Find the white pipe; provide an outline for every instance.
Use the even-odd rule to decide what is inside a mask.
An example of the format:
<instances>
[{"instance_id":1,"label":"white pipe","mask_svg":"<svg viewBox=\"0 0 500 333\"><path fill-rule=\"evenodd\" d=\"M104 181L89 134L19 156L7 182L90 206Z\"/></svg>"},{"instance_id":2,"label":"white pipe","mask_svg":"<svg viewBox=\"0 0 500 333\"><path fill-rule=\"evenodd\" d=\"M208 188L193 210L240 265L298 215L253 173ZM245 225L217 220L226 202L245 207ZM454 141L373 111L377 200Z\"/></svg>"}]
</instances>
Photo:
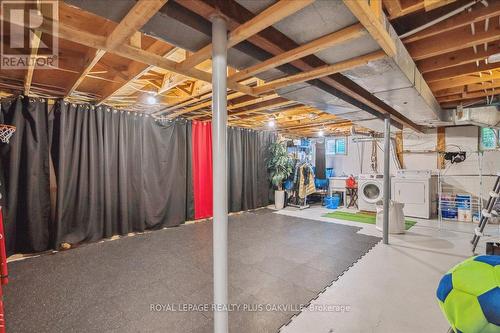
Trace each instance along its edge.
<instances>
[{"instance_id":1,"label":"white pipe","mask_svg":"<svg viewBox=\"0 0 500 333\"><path fill-rule=\"evenodd\" d=\"M403 39L414 34L434 25L460 13L466 9L477 3L479 1L473 1L452 11L423 25L408 32L400 36L399 35L400 39Z\"/></svg>"},{"instance_id":2,"label":"white pipe","mask_svg":"<svg viewBox=\"0 0 500 333\"><path fill-rule=\"evenodd\" d=\"M213 114L212 123L213 182L213 263L214 285L214 333L228 333L228 262L227 258L228 246L228 235L227 180L227 156L226 152L227 144L227 31L225 19L220 16L214 16L212 20L212 85L213 89L212 102L212 110Z\"/></svg>"},{"instance_id":3,"label":"white pipe","mask_svg":"<svg viewBox=\"0 0 500 333\"><path fill-rule=\"evenodd\" d=\"M389 244L389 211L390 189L390 140L391 142L390 133L390 116L386 116L385 120L384 159L384 174L383 191L384 195L383 198L383 211L384 209L383 218L383 244Z\"/></svg>"}]
</instances>

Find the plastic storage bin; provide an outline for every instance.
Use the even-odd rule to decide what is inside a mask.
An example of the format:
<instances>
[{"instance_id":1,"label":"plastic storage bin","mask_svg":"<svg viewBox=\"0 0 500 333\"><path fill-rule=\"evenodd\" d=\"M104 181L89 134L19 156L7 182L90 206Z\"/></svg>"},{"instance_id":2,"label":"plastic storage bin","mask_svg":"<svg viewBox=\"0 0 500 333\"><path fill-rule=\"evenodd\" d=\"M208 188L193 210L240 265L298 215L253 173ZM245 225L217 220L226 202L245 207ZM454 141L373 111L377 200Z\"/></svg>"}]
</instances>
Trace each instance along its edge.
<instances>
[{"instance_id":1,"label":"plastic storage bin","mask_svg":"<svg viewBox=\"0 0 500 333\"><path fill-rule=\"evenodd\" d=\"M329 196L325 198L325 202L326 208L331 209L337 209L339 205L340 201L340 197L338 196Z\"/></svg>"}]
</instances>

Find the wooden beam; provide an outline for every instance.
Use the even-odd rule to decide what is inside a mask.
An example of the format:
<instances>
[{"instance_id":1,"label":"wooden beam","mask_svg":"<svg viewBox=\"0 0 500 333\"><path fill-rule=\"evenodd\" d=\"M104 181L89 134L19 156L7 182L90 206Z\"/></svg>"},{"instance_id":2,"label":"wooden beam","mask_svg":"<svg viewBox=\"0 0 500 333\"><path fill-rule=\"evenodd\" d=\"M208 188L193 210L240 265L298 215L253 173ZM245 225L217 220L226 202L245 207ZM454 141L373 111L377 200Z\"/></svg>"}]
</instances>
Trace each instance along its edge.
<instances>
[{"instance_id":1,"label":"wooden beam","mask_svg":"<svg viewBox=\"0 0 500 333\"><path fill-rule=\"evenodd\" d=\"M473 48L469 48L432 57L415 62L421 73L425 73L442 69L461 65L486 59L491 55L495 54L500 52L500 45L490 43L486 51L484 48L479 48L476 53Z\"/></svg>"},{"instance_id":2,"label":"wooden beam","mask_svg":"<svg viewBox=\"0 0 500 333\"><path fill-rule=\"evenodd\" d=\"M467 85L476 83L492 81L500 79L500 72L494 72L491 74L482 74L481 76L477 75L471 75L454 78L431 83L429 85L432 91L436 91L445 89Z\"/></svg>"},{"instance_id":3,"label":"wooden beam","mask_svg":"<svg viewBox=\"0 0 500 333\"><path fill-rule=\"evenodd\" d=\"M404 169L404 154L403 152L404 148L403 135L403 131L399 131L397 132L396 133L395 139L396 147L396 156L399 162L400 166Z\"/></svg>"},{"instance_id":4,"label":"wooden beam","mask_svg":"<svg viewBox=\"0 0 500 333\"><path fill-rule=\"evenodd\" d=\"M134 32L130 38L130 45L136 48L142 48L142 36L141 32L137 31L135 33Z\"/></svg>"},{"instance_id":5,"label":"wooden beam","mask_svg":"<svg viewBox=\"0 0 500 333\"><path fill-rule=\"evenodd\" d=\"M344 4L349 8L354 15L360 22L366 28L370 34L377 42L386 53L388 56L393 57L396 53L396 47L394 42L380 20L375 14L370 7L366 0L344 0Z\"/></svg>"},{"instance_id":6,"label":"wooden beam","mask_svg":"<svg viewBox=\"0 0 500 333\"><path fill-rule=\"evenodd\" d=\"M475 74L479 72L485 72L493 70L500 70L500 63L495 63L489 64L481 63L478 67L476 63L471 63L463 65L452 67L424 74L423 76L425 80L429 83L466 75Z\"/></svg>"},{"instance_id":7,"label":"wooden beam","mask_svg":"<svg viewBox=\"0 0 500 333\"><path fill-rule=\"evenodd\" d=\"M105 86L102 92L100 92L101 98L98 102L98 104L104 103L110 98L116 94L131 82L135 81L151 70L155 66L148 65L141 62L132 62L124 72L123 70L123 74L127 77L124 82ZM156 54L160 54L164 57L168 56L175 48L174 46L166 44L160 41L156 41L148 47L146 51Z\"/></svg>"},{"instance_id":8,"label":"wooden beam","mask_svg":"<svg viewBox=\"0 0 500 333\"><path fill-rule=\"evenodd\" d=\"M298 102L284 99L281 99L280 102L272 101L265 102L251 108L244 108L239 111L237 110L228 114L232 117L237 116L246 115L262 111L267 111L288 106L298 104L296 103ZM282 110L277 111L278 112Z\"/></svg>"},{"instance_id":9,"label":"wooden beam","mask_svg":"<svg viewBox=\"0 0 500 333\"><path fill-rule=\"evenodd\" d=\"M329 91L343 100L369 112L375 112L381 115L386 114L390 114L393 119L404 125L413 129L418 132L423 132L421 127L402 115L393 108L379 99L362 87L340 73L320 78L318 82L311 82L321 89ZM228 26L235 27L253 18L255 15L243 6L233 1L222 1L215 3L215 0L176 0L176 3L180 5L202 17L209 17L214 11L218 10L229 19ZM294 49L300 46L290 38L271 26L248 39L249 42L275 56L287 51ZM326 64L314 54L300 59L295 60L288 64L283 65L289 69L307 71ZM201 32L208 34L206 30L196 28L199 24L194 20L185 22L185 23Z\"/></svg>"},{"instance_id":10,"label":"wooden beam","mask_svg":"<svg viewBox=\"0 0 500 333\"><path fill-rule=\"evenodd\" d=\"M383 0L383 5L385 8L391 19L399 16L402 11L402 9L401 4L399 0Z\"/></svg>"},{"instance_id":11,"label":"wooden beam","mask_svg":"<svg viewBox=\"0 0 500 333\"><path fill-rule=\"evenodd\" d=\"M441 34L428 38L407 44L406 47L408 51L414 60L420 60L443 54L468 48L477 45L481 45L495 41L500 39L500 25L497 19L496 21L490 23L490 28L486 31L478 31L474 34L471 34L470 27L462 27L445 34Z\"/></svg>"},{"instance_id":12,"label":"wooden beam","mask_svg":"<svg viewBox=\"0 0 500 333\"><path fill-rule=\"evenodd\" d=\"M310 42L266 60L248 68L242 70L233 75L228 78L229 81L237 82L262 72L282 65L328 48L342 43L349 40L360 37L366 34L366 31L360 23L358 23L348 27L319 38Z\"/></svg>"},{"instance_id":13,"label":"wooden beam","mask_svg":"<svg viewBox=\"0 0 500 333\"><path fill-rule=\"evenodd\" d=\"M36 61L31 61L28 66L24 81L24 95L29 96L30 92L33 76L36 65ZM32 36L30 42L30 59L36 59L41 41L42 32L38 31L35 31Z\"/></svg>"},{"instance_id":14,"label":"wooden beam","mask_svg":"<svg viewBox=\"0 0 500 333\"><path fill-rule=\"evenodd\" d=\"M255 17L236 28L228 35L227 47L229 48L247 39L251 36L256 34L262 30L276 23L307 6L314 2L314 0L280 0L279 2L267 8ZM210 59L213 45L209 44L196 52L191 56L181 63L179 64L179 68L185 69L194 67L205 60Z\"/></svg>"},{"instance_id":15,"label":"wooden beam","mask_svg":"<svg viewBox=\"0 0 500 333\"><path fill-rule=\"evenodd\" d=\"M435 98L448 96L453 95L459 95L471 93L480 91L496 89L500 88L500 80L495 80L492 82L483 82L474 84L470 84L465 86L460 86L446 89L437 91L434 94Z\"/></svg>"},{"instance_id":16,"label":"wooden beam","mask_svg":"<svg viewBox=\"0 0 500 333\"><path fill-rule=\"evenodd\" d=\"M135 48L127 44L118 45L113 49L108 49L106 42L106 37L94 34L74 28L64 23L59 23L56 33L57 37L90 47L104 50L108 52L113 53L125 58L146 64L155 66L170 71L200 80L206 82L211 83L211 74L207 72L199 70L195 68L185 69L179 69L177 66L178 63L164 58L160 55L154 54L145 50ZM248 94L253 95L253 88L244 85L228 82L228 88ZM51 28L43 25L39 29L47 33L52 33Z\"/></svg>"},{"instance_id":17,"label":"wooden beam","mask_svg":"<svg viewBox=\"0 0 500 333\"><path fill-rule=\"evenodd\" d=\"M468 26L472 23L480 22L500 15L500 2L493 2L486 7L479 3L480 8L472 7L472 11L466 11L429 27L408 37L402 40L405 43L409 43L413 42L447 32L461 27Z\"/></svg>"},{"instance_id":18,"label":"wooden beam","mask_svg":"<svg viewBox=\"0 0 500 333\"><path fill-rule=\"evenodd\" d=\"M492 88L494 89L486 89L482 91L478 91L474 92L452 95L441 97L437 97L437 101L440 103L443 103L455 101L461 101L465 100L476 99L484 97L496 96L496 95L500 94L500 89L496 88L498 89Z\"/></svg>"},{"instance_id":19,"label":"wooden beam","mask_svg":"<svg viewBox=\"0 0 500 333\"><path fill-rule=\"evenodd\" d=\"M436 149L438 153L438 157L437 164L438 169L444 169L445 167L444 153L446 150L446 142L445 127L438 127L437 130L437 138Z\"/></svg>"},{"instance_id":20,"label":"wooden beam","mask_svg":"<svg viewBox=\"0 0 500 333\"><path fill-rule=\"evenodd\" d=\"M147 23L150 19L168 0L138 0L132 8L108 37L106 41L106 49L113 49L120 45L127 43L131 36L132 37L134 33Z\"/></svg>"},{"instance_id":21,"label":"wooden beam","mask_svg":"<svg viewBox=\"0 0 500 333\"><path fill-rule=\"evenodd\" d=\"M309 71L300 73L275 80L254 88L254 92L257 94L261 94L267 92L294 84L303 82L326 76L351 69L368 63L371 61L380 59L386 56L384 52L379 50L362 56L343 61L330 65L326 65Z\"/></svg>"},{"instance_id":22,"label":"wooden beam","mask_svg":"<svg viewBox=\"0 0 500 333\"><path fill-rule=\"evenodd\" d=\"M94 50L95 49L90 49L87 54L85 63L81 71L75 81L65 94L66 97L71 95L77 88L94 67L105 54L106 52L100 49Z\"/></svg>"},{"instance_id":23,"label":"wooden beam","mask_svg":"<svg viewBox=\"0 0 500 333\"><path fill-rule=\"evenodd\" d=\"M424 0L424 5L425 11L430 11L438 8L452 3L456 1L457 0Z\"/></svg>"},{"instance_id":24,"label":"wooden beam","mask_svg":"<svg viewBox=\"0 0 500 333\"><path fill-rule=\"evenodd\" d=\"M376 17L380 20L382 19L382 12L383 14L382 7L382 0L369 0L369 4L370 8Z\"/></svg>"}]
</instances>

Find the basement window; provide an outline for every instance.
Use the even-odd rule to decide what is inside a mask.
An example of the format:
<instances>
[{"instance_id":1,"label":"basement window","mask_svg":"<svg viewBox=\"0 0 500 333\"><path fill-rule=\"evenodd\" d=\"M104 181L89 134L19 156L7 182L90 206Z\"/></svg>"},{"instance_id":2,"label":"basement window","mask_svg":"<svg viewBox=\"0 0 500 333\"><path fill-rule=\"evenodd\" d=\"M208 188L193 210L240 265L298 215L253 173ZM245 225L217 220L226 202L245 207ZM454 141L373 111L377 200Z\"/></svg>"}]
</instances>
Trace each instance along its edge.
<instances>
[{"instance_id":1,"label":"basement window","mask_svg":"<svg viewBox=\"0 0 500 333\"><path fill-rule=\"evenodd\" d=\"M489 128L481 128L481 139L480 137L481 145L481 149L484 150L490 150L497 149L499 146L499 132L497 129Z\"/></svg>"},{"instance_id":2,"label":"basement window","mask_svg":"<svg viewBox=\"0 0 500 333\"><path fill-rule=\"evenodd\" d=\"M345 137L339 137L337 138L331 138L327 139L326 144L326 154L331 155L347 155L347 138Z\"/></svg>"}]
</instances>

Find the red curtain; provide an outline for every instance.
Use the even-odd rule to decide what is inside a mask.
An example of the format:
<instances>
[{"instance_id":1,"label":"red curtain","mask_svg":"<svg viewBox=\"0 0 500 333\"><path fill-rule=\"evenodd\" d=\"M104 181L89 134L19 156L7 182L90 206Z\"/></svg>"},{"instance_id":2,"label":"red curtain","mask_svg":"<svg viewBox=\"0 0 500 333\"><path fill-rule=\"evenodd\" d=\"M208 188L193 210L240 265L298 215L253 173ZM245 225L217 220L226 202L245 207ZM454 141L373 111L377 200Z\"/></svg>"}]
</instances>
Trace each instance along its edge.
<instances>
[{"instance_id":1,"label":"red curtain","mask_svg":"<svg viewBox=\"0 0 500 333\"><path fill-rule=\"evenodd\" d=\"M192 121L192 167L194 198L194 211L195 219L199 219L211 217L213 213L212 206L213 201L212 184L212 143L211 122L206 122Z\"/></svg>"}]
</instances>

